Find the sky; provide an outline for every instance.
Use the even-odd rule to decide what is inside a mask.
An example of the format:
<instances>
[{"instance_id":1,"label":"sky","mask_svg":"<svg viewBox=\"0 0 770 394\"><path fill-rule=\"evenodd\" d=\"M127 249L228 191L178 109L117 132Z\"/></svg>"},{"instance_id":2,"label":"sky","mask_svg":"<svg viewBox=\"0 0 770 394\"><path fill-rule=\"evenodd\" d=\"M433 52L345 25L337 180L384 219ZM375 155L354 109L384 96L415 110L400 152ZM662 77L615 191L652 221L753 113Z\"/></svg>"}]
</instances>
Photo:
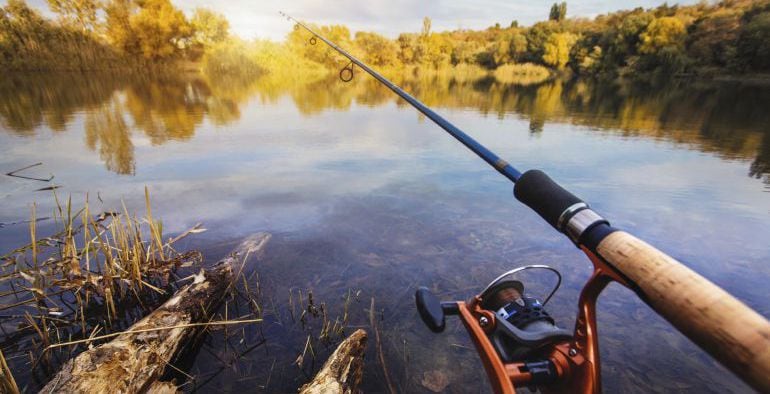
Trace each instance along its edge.
<instances>
[{"instance_id":1,"label":"sky","mask_svg":"<svg viewBox=\"0 0 770 394\"><path fill-rule=\"evenodd\" d=\"M245 39L260 38L282 40L293 26L278 15L278 11L283 11L298 19L319 24L344 24L354 31L371 31L393 38L402 32L417 32L421 30L423 16L431 17L434 31L452 30L460 28L482 29L498 23L506 27L513 20L518 20L520 25L526 26L548 18L551 1L489 0L317 0L171 0L175 5L190 15L196 7L205 7L224 14L230 22L232 32ZM607 0L568 0L568 17L592 17L621 9L640 7L649 8L661 4L665 0L627 0L622 2ZM50 15L46 0L28 0L28 3L42 10L46 15ZM669 1L669 4L693 4L699 0Z\"/></svg>"}]
</instances>

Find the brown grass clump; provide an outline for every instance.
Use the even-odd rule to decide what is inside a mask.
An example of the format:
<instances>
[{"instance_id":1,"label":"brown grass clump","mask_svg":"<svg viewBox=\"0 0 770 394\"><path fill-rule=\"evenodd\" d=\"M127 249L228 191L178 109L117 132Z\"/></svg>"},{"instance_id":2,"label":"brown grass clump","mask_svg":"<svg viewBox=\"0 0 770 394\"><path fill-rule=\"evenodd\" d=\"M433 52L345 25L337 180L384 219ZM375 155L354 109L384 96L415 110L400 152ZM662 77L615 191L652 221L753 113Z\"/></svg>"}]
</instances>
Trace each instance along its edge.
<instances>
[{"instance_id":1,"label":"brown grass clump","mask_svg":"<svg viewBox=\"0 0 770 394\"><path fill-rule=\"evenodd\" d=\"M174 238L164 241L162 221L153 218L148 191L145 187L146 214L143 218L130 213L124 203L119 211L106 211L95 215L91 212L87 197L83 208L74 213L71 196L64 205L57 200L54 216L56 227L54 235L42 236L38 233L36 205L32 205L29 224L30 243L0 257L0 312L9 324L0 325L0 345L7 349L11 345L16 356L27 354L34 367L41 361L51 362L51 353L41 351L48 347L57 347L55 360L67 359L76 346L58 347L54 345L82 338L101 337L126 328L173 292L177 269L202 262L202 255L196 251L181 253L172 246L186 235L206 231L199 225ZM0 388L9 387L10 370L0 368ZM6 364L0 358L0 367Z\"/></svg>"}]
</instances>

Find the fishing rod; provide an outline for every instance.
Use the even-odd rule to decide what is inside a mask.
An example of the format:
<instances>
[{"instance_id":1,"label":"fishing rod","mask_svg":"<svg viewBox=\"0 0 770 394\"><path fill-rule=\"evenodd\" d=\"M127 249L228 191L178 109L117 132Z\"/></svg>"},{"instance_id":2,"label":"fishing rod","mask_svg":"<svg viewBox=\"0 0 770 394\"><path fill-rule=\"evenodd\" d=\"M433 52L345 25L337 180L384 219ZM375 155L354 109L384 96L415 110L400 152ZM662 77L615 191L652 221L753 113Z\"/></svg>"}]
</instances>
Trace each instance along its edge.
<instances>
[{"instance_id":1,"label":"fishing rod","mask_svg":"<svg viewBox=\"0 0 770 394\"><path fill-rule=\"evenodd\" d=\"M353 78L354 64L386 86L475 153L513 183L515 198L532 209L554 228L568 237L593 263L593 273L584 285L578 300L578 314L573 331L559 328L544 306L558 288L562 278L556 269L546 266L524 266L508 271L494 280L479 294L466 301L441 301L422 286L415 294L417 308L424 323L437 334L445 329L445 316L459 316L475 345L495 393L514 393L516 387L528 386L553 391L601 393L601 374L596 316L596 303L599 295L609 283L616 282L630 289L663 318L756 390L770 393L770 322L765 318L710 281L663 252L628 233L612 227L607 220L592 210L589 205L556 183L542 171L534 169L522 173L440 115L358 59L305 24L282 12L283 16L311 34L310 43L314 45L318 38L351 62L340 71L340 79L346 82ZM544 302L530 295L528 287L517 275L532 270L551 271L558 275L558 282Z\"/></svg>"}]
</instances>

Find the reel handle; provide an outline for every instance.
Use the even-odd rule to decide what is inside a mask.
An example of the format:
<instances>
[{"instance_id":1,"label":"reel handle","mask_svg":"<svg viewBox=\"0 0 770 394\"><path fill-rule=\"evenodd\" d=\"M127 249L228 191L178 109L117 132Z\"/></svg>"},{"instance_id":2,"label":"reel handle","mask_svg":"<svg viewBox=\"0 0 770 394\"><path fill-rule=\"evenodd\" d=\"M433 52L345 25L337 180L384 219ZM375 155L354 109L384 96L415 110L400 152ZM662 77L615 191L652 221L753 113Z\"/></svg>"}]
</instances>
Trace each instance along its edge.
<instances>
[{"instance_id":1,"label":"reel handle","mask_svg":"<svg viewBox=\"0 0 770 394\"><path fill-rule=\"evenodd\" d=\"M444 332L445 326L445 315L456 315L460 313L456 302L441 302L436 296L431 293L427 287L422 286L418 288L415 294L416 305L419 313L422 320L429 329L436 333Z\"/></svg>"}]
</instances>

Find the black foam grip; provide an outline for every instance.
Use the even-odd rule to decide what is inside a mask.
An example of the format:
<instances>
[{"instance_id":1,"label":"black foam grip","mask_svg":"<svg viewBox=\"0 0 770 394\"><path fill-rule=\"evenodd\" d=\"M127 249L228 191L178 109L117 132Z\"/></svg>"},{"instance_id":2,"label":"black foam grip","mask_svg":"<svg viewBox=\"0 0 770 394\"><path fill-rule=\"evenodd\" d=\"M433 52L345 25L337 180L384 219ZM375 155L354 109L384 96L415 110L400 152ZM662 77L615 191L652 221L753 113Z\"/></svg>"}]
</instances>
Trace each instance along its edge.
<instances>
[{"instance_id":1,"label":"black foam grip","mask_svg":"<svg viewBox=\"0 0 770 394\"><path fill-rule=\"evenodd\" d=\"M583 201L556 183L542 171L538 170L529 170L522 174L514 187L514 194L517 199L532 209L542 217L558 231L557 222L562 213L571 206Z\"/></svg>"}]
</instances>

